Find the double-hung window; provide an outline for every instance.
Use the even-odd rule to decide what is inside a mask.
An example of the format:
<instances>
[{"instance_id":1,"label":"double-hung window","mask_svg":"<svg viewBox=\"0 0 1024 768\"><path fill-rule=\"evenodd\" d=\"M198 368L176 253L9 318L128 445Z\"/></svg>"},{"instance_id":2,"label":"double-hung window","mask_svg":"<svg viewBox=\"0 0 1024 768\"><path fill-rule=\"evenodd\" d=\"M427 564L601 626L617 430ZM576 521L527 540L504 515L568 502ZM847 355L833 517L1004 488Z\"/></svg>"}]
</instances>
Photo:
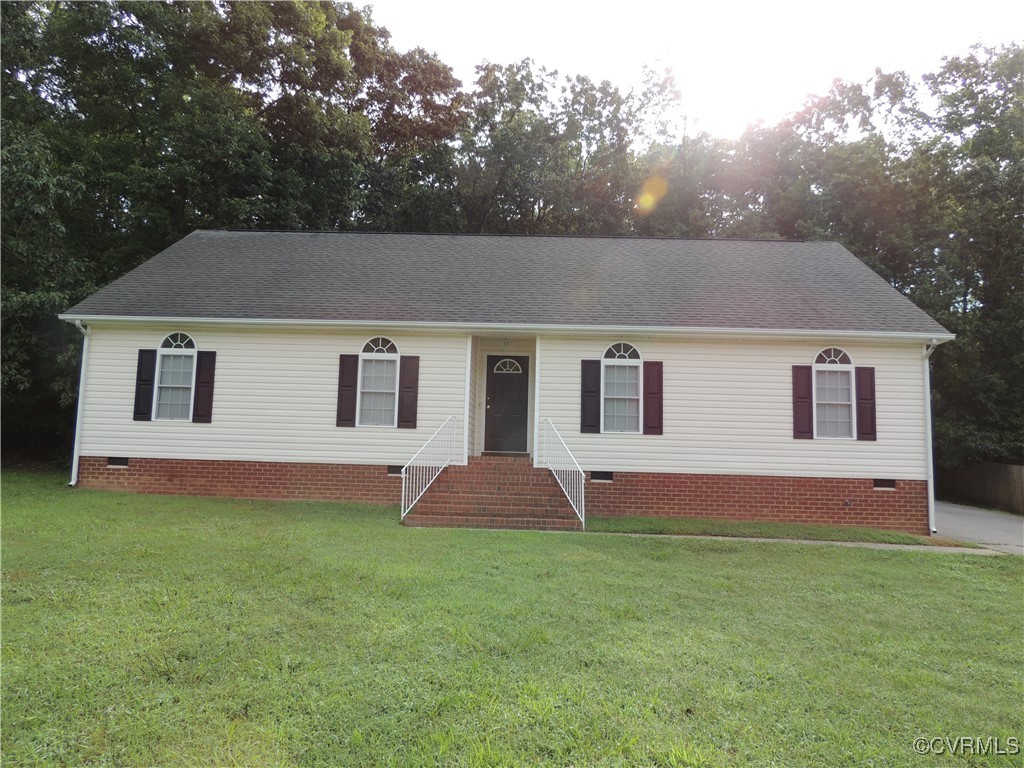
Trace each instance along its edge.
<instances>
[{"instance_id":1,"label":"double-hung window","mask_svg":"<svg viewBox=\"0 0 1024 768\"><path fill-rule=\"evenodd\" d=\"M364 346L360 356L358 413L360 426L396 426L398 415L398 382L399 352L393 341L383 337L377 337L368 341Z\"/></svg>"},{"instance_id":2,"label":"double-hung window","mask_svg":"<svg viewBox=\"0 0 1024 768\"><path fill-rule=\"evenodd\" d=\"M632 345L625 343L612 344L605 352L602 361L602 432L640 433L642 420L641 408L642 398L642 366L639 352Z\"/></svg>"},{"instance_id":3,"label":"double-hung window","mask_svg":"<svg viewBox=\"0 0 1024 768\"><path fill-rule=\"evenodd\" d=\"M875 367L854 366L848 354L837 348L831 347L823 350L815 357L812 365L793 365L793 438L798 439L855 439L859 441L877 441Z\"/></svg>"},{"instance_id":4,"label":"double-hung window","mask_svg":"<svg viewBox=\"0 0 1024 768\"><path fill-rule=\"evenodd\" d=\"M171 420L190 420L192 416L193 394L195 383L196 361L196 345L191 337L183 333L173 333L164 339L158 351L156 368L157 374L153 412L156 419Z\"/></svg>"},{"instance_id":5,"label":"double-hung window","mask_svg":"<svg viewBox=\"0 0 1024 768\"><path fill-rule=\"evenodd\" d=\"M855 416L854 367L849 356L843 350L836 348L828 348L818 354L813 367L814 375L814 435L819 438L842 438L853 439L856 433Z\"/></svg>"}]
</instances>

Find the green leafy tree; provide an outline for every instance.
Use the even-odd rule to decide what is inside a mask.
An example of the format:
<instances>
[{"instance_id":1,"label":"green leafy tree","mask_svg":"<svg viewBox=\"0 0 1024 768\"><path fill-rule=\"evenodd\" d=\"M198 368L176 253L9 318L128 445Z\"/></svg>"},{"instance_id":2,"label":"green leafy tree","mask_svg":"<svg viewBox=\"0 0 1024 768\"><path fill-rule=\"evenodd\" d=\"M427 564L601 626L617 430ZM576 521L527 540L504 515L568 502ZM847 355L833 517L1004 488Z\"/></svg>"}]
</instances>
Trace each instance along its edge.
<instances>
[{"instance_id":1,"label":"green leafy tree","mask_svg":"<svg viewBox=\"0 0 1024 768\"><path fill-rule=\"evenodd\" d=\"M65 435L72 420L67 406L75 389L75 332L57 321L56 314L196 228L263 227L342 229L360 225L377 165L423 169L424 182L410 185L422 196L430 178L448 173L442 139L453 136L459 119L458 86L447 67L420 50L401 55L389 45L387 32L349 4L326 2L235 3L221 2L6 2L1 5L3 176L3 361L4 445L15 450L29 449L17 420L32 421L43 399Z\"/></svg>"},{"instance_id":2,"label":"green leafy tree","mask_svg":"<svg viewBox=\"0 0 1024 768\"><path fill-rule=\"evenodd\" d=\"M639 123L639 105L631 95L625 96L607 83L596 84L582 77L560 79L556 73L535 67L530 60L507 66L488 64L478 67L478 78L470 99L471 122L459 141L456 156L457 187L466 231L503 233L618 234L628 230L636 172L631 142Z\"/></svg>"},{"instance_id":3,"label":"green leafy tree","mask_svg":"<svg viewBox=\"0 0 1024 768\"><path fill-rule=\"evenodd\" d=\"M671 146L660 143L652 145L639 161L643 180L635 195L633 230L640 236L655 237L684 237L707 238L721 235L728 221L729 199L721 181L728 161L728 143L702 132L694 137L683 137Z\"/></svg>"},{"instance_id":4,"label":"green leafy tree","mask_svg":"<svg viewBox=\"0 0 1024 768\"><path fill-rule=\"evenodd\" d=\"M949 222L948 235L943 245L941 263L955 299L948 308L947 323L961 338L936 360L936 437L940 461L951 465L981 459L1024 463L1024 245L1024 47L1010 46L999 49L976 48L966 56L949 58L939 72L925 79L939 106L929 123L935 137L925 150L943 165L937 189Z\"/></svg>"}]
</instances>

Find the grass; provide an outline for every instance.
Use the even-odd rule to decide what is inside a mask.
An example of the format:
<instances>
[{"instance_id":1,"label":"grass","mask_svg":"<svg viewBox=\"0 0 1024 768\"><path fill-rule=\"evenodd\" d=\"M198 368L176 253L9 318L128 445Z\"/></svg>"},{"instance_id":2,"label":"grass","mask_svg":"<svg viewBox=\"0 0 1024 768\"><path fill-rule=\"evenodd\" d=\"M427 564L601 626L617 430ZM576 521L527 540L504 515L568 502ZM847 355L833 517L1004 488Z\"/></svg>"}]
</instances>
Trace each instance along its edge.
<instances>
[{"instance_id":1,"label":"grass","mask_svg":"<svg viewBox=\"0 0 1024 768\"><path fill-rule=\"evenodd\" d=\"M587 530L591 532L612 533L639 533L652 534L794 539L935 546L951 546L977 548L977 545L936 537L929 537L891 531L850 526L836 526L683 518L621 516L593 517L587 518Z\"/></svg>"},{"instance_id":2,"label":"grass","mask_svg":"<svg viewBox=\"0 0 1024 768\"><path fill-rule=\"evenodd\" d=\"M402 528L396 510L344 505L139 496L66 489L62 475L7 471L3 477L3 756L9 765L610 766L975 766L978 756L917 757L915 737L1023 737L1022 559L713 540ZM1019 756L987 757L984 765L1019 765Z\"/></svg>"}]
</instances>

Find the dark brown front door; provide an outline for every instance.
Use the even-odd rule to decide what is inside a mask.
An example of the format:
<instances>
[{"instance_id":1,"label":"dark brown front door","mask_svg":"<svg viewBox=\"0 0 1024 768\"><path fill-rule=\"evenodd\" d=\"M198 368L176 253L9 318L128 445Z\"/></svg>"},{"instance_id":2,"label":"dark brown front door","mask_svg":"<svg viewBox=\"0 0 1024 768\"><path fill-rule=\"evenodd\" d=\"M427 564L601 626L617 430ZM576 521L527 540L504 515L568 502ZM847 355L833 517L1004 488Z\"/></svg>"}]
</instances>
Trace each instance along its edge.
<instances>
[{"instance_id":1,"label":"dark brown front door","mask_svg":"<svg viewBox=\"0 0 1024 768\"><path fill-rule=\"evenodd\" d=\"M527 453L528 391L529 387L528 364L530 358L488 355L487 360L486 407L484 451L489 452L512 453Z\"/></svg>"}]
</instances>

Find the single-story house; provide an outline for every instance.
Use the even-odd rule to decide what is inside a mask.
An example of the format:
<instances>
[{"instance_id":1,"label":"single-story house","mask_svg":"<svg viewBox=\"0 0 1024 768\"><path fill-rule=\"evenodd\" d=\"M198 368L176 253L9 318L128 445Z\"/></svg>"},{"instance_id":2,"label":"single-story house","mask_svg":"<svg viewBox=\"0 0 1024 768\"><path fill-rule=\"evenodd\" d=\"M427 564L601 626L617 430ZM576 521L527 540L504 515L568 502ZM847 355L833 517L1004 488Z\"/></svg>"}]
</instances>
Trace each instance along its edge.
<instances>
[{"instance_id":1,"label":"single-story house","mask_svg":"<svg viewBox=\"0 0 1024 768\"><path fill-rule=\"evenodd\" d=\"M813 242L423 234L196 231L61 315L85 334L71 485L144 492L344 500L401 505L405 523L557 528L580 527L588 514L666 515L871 526L923 534L933 530L929 355L952 335L836 242Z\"/></svg>"}]
</instances>

